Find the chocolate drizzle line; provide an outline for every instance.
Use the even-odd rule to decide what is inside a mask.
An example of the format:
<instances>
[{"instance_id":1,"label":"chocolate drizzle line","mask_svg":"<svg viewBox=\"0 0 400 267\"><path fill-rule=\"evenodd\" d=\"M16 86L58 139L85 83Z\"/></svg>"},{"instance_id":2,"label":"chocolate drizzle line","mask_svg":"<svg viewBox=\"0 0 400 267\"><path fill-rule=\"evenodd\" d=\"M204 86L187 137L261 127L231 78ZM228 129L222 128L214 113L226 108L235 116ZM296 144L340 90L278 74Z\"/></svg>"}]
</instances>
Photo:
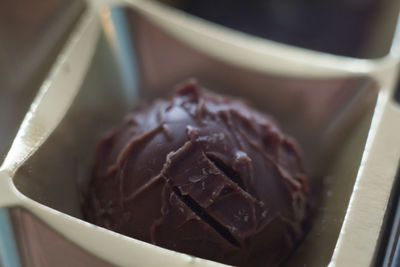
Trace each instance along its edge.
<instances>
[{"instance_id":1,"label":"chocolate drizzle line","mask_svg":"<svg viewBox=\"0 0 400 267\"><path fill-rule=\"evenodd\" d=\"M247 192L240 177L237 172L233 170L234 169L228 166L228 165L224 163L224 161L215 155L211 153L205 152L207 153L204 153L210 162L218 169L227 177L245 191Z\"/></svg>"},{"instance_id":2,"label":"chocolate drizzle line","mask_svg":"<svg viewBox=\"0 0 400 267\"><path fill-rule=\"evenodd\" d=\"M180 200L198 216L206 223L231 244L239 248L242 246L240 244L229 231L228 229L221 224L210 215L192 198L188 195L183 195L178 188L179 187L172 187L173 192L177 195Z\"/></svg>"}]
</instances>

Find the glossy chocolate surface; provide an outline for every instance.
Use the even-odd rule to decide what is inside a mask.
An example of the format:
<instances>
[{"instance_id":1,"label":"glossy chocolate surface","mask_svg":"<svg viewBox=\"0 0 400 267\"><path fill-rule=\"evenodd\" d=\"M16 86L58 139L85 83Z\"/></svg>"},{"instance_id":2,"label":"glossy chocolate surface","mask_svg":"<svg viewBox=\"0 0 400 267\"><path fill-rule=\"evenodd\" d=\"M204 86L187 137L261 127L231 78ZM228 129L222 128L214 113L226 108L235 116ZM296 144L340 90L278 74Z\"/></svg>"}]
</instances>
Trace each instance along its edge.
<instances>
[{"instance_id":1,"label":"glossy chocolate surface","mask_svg":"<svg viewBox=\"0 0 400 267\"><path fill-rule=\"evenodd\" d=\"M284 261L303 236L308 204L308 184L299 153L293 140L281 133L271 118L254 110L242 101L201 90L195 81L191 80L180 86L172 98L168 100L159 100L150 105L128 114L122 124L107 135L98 145L92 177L85 191L83 211L88 221L111 230L173 250L224 263L243 266L276 266Z\"/></svg>"}]
</instances>

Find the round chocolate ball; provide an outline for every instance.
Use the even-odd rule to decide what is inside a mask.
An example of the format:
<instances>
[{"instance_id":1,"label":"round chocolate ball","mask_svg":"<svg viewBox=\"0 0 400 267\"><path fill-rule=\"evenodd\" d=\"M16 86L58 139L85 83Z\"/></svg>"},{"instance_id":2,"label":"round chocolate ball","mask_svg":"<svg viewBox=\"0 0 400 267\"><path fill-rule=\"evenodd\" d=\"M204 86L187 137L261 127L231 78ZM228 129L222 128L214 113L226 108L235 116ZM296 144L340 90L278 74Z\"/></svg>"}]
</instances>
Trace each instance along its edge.
<instances>
[{"instance_id":1,"label":"round chocolate ball","mask_svg":"<svg viewBox=\"0 0 400 267\"><path fill-rule=\"evenodd\" d=\"M228 264L244 266L276 266L284 261L303 237L305 221L308 215L308 182L295 141L281 132L271 118L255 110L240 100L199 89L197 82L190 80L179 87L170 99L157 101L127 115L123 123L108 134L98 145L91 179L84 191L83 214L88 221L116 232L176 251Z\"/></svg>"}]
</instances>

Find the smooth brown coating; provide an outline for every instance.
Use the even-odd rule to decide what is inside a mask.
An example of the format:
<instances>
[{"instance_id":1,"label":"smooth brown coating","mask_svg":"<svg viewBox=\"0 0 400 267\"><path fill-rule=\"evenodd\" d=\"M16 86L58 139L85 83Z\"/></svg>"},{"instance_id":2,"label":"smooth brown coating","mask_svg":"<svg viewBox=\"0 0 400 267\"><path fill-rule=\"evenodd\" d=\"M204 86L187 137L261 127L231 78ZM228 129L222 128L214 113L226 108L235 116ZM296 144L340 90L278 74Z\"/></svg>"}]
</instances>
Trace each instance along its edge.
<instances>
[{"instance_id":1,"label":"smooth brown coating","mask_svg":"<svg viewBox=\"0 0 400 267\"><path fill-rule=\"evenodd\" d=\"M180 86L170 100L159 100L143 109L128 114L123 124L114 130L100 142L97 149L92 177L85 191L83 210L85 217L88 221L116 232L173 250L228 264L243 266L277 266L285 260L302 238L304 234L303 226L307 216L307 178L303 169L299 153L293 140L281 133L271 118L255 110L239 100L199 89L196 81L191 80Z\"/></svg>"}]
</instances>

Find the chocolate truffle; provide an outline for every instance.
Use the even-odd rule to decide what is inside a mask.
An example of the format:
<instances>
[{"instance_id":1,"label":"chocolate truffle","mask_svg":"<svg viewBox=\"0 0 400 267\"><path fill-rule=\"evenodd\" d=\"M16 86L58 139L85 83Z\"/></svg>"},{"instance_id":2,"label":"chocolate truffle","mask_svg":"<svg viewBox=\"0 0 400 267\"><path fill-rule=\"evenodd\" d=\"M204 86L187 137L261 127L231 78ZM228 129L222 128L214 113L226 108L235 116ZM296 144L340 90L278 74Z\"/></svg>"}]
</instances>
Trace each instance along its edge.
<instances>
[{"instance_id":1,"label":"chocolate truffle","mask_svg":"<svg viewBox=\"0 0 400 267\"><path fill-rule=\"evenodd\" d=\"M308 204L308 183L295 142L281 132L271 118L255 110L240 100L202 90L193 79L179 87L171 99L157 101L146 107L128 114L123 123L108 134L98 145L91 179L85 191L83 213L88 221L116 232L176 251L228 264L243 266L277 266L284 261L303 237Z\"/></svg>"}]
</instances>

